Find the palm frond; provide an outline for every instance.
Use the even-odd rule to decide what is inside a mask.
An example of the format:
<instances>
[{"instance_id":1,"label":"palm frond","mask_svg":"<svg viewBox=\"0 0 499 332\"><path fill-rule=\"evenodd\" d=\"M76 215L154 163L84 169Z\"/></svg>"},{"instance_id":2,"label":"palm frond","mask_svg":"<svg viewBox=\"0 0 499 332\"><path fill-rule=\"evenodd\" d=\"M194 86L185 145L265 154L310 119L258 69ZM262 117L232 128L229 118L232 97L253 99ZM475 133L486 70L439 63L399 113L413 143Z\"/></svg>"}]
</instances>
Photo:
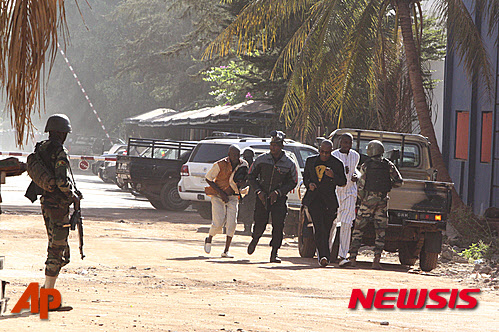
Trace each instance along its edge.
<instances>
[{"instance_id":1,"label":"palm frond","mask_svg":"<svg viewBox=\"0 0 499 332\"><path fill-rule=\"evenodd\" d=\"M489 25L488 34L492 36L495 31L497 33L499 26L499 1L495 0L489 0L487 13L488 12ZM499 43L499 34L498 32L496 39L496 47Z\"/></svg>"},{"instance_id":2,"label":"palm frond","mask_svg":"<svg viewBox=\"0 0 499 332\"><path fill-rule=\"evenodd\" d=\"M317 30L317 23L320 17L324 15L318 3L304 21L304 23L299 27L290 40L281 52L273 70L271 74L271 78L275 77L277 69L282 65L283 76L286 78L293 69L293 65L307 41L313 32Z\"/></svg>"},{"instance_id":3,"label":"palm frond","mask_svg":"<svg viewBox=\"0 0 499 332\"><path fill-rule=\"evenodd\" d=\"M473 14L478 15L484 18L488 21L488 35L490 36L497 32L497 28L499 25L499 2L496 0L475 0L474 5ZM496 46L499 41L499 34L496 40Z\"/></svg>"},{"instance_id":4,"label":"palm frond","mask_svg":"<svg viewBox=\"0 0 499 332\"><path fill-rule=\"evenodd\" d=\"M482 79L489 94L493 91L494 82L492 78L492 71L490 61L481 36L475 25L470 13L462 0L446 0L437 3L436 7L439 12L439 16L446 20L448 27L450 48L455 51L460 59L460 64L462 63L469 79L473 80L478 78Z\"/></svg>"},{"instance_id":5,"label":"palm frond","mask_svg":"<svg viewBox=\"0 0 499 332\"><path fill-rule=\"evenodd\" d=\"M285 120L287 125L291 126L296 129L300 137L310 136L315 130L309 124L322 125L322 111L316 101L319 99L321 86L320 81L323 76L328 71L319 69L323 63L325 50L326 39L328 35L331 17L334 12L337 1L323 1L316 4L311 10L311 15L304 20L312 25L309 28L302 25L282 53L280 59L286 58L288 62L293 61L293 72L288 86L281 113ZM307 30L308 30L298 54L293 55L292 46L288 48L289 45Z\"/></svg>"},{"instance_id":6,"label":"palm frond","mask_svg":"<svg viewBox=\"0 0 499 332\"><path fill-rule=\"evenodd\" d=\"M328 85L329 95L325 100L325 104L330 108L335 109L338 113L338 128L341 124L344 107L350 104L355 107L356 102L351 91L352 83L354 80L363 76L373 77L373 67L368 65L372 58L372 41L375 37L375 32L378 26L379 13L382 1L370 0L372 1L365 1L363 5L357 6L362 11L356 15L358 19L347 39L347 43L344 49L343 57L345 59L339 67L339 75L332 77Z\"/></svg>"},{"instance_id":7,"label":"palm frond","mask_svg":"<svg viewBox=\"0 0 499 332\"><path fill-rule=\"evenodd\" d=\"M265 50L271 47L275 42L280 28L290 22L290 18L297 17L303 17L307 9L316 1L310 0L261 0L251 2L243 9L234 22L233 22L207 47L202 58L209 58L216 54L223 56L227 55L234 49L237 54L249 54L257 48Z\"/></svg>"},{"instance_id":8,"label":"palm frond","mask_svg":"<svg viewBox=\"0 0 499 332\"><path fill-rule=\"evenodd\" d=\"M44 104L45 72L49 73L57 52L58 32L61 28L64 36L66 27L64 5L64 0L51 1L41 0L3 0L0 6L2 13L0 14L1 44L0 86L6 90L6 110L11 114L11 122L16 130L16 136L17 144L22 145L24 140L32 131L31 114L40 111L40 106Z\"/></svg>"}]
</instances>

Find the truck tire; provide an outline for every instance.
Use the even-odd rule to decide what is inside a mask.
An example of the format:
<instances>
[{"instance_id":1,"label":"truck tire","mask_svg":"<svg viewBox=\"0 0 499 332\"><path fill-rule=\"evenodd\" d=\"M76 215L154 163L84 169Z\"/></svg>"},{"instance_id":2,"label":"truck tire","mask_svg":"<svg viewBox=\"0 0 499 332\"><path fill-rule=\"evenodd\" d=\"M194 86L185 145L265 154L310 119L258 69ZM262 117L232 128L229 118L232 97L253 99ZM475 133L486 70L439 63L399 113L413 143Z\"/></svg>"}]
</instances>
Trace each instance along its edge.
<instances>
[{"instance_id":1,"label":"truck tire","mask_svg":"<svg viewBox=\"0 0 499 332\"><path fill-rule=\"evenodd\" d=\"M201 204L197 204L196 209L199 214L203 219L210 220L212 219L212 214L211 203L203 203Z\"/></svg>"},{"instance_id":2,"label":"truck tire","mask_svg":"<svg viewBox=\"0 0 499 332\"><path fill-rule=\"evenodd\" d=\"M177 189L178 180L174 181L170 181L164 184L161 190L160 195L161 202L164 207L168 210L177 211L182 211L186 209L191 203L190 201L186 201L181 199Z\"/></svg>"},{"instance_id":3,"label":"truck tire","mask_svg":"<svg viewBox=\"0 0 499 332\"><path fill-rule=\"evenodd\" d=\"M315 241L312 230L311 234L304 234L304 229L306 233L308 232L307 228L308 220L304 211L304 206L300 210L299 220L298 227L298 247L300 256L304 258L313 258L316 251L316 246Z\"/></svg>"},{"instance_id":4,"label":"truck tire","mask_svg":"<svg viewBox=\"0 0 499 332\"><path fill-rule=\"evenodd\" d=\"M429 272L432 270L437 267L438 261L438 253L426 252L424 246L423 247L420 254L420 267L422 271Z\"/></svg>"},{"instance_id":5,"label":"truck tire","mask_svg":"<svg viewBox=\"0 0 499 332\"><path fill-rule=\"evenodd\" d=\"M166 210L166 209L163 205L160 200L155 200L149 199L149 201L153 207L159 210Z\"/></svg>"},{"instance_id":6,"label":"truck tire","mask_svg":"<svg viewBox=\"0 0 499 332\"><path fill-rule=\"evenodd\" d=\"M128 183L123 181L121 178L117 177L116 178L116 184L120 189L124 191L128 191L129 189Z\"/></svg>"},{"instance_id":7,"label":"truck tire","mask_svg":"<svg viewBox=\"0 0 499 332\"><path fill-rule=\"evenodd\" d=\"M417 242L408 242L404 241L400 243L400 246L398 256L399 256L399 260L402 265L413 266L418 258L416 250Z\"/></svg>"}]
</instances>

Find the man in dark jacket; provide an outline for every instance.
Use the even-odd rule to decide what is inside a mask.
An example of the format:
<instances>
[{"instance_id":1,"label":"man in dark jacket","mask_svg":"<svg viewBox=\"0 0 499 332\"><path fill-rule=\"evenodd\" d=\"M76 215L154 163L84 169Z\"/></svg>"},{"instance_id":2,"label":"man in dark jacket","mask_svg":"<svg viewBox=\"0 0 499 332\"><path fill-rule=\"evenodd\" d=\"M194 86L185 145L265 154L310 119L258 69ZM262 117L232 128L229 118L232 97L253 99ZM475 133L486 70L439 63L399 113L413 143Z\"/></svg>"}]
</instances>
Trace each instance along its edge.
<instances>
[{"instance_id":1,"label":"man in dark jacket","mask_svg":"<svg viewBox=\"0 0 499 332\"><path fill-rule=\"evenodd\" d=\"M280 131L272 131L271 136L270 151L259 156L254 162L250 169L248 177L252 188L255 192L257 198L255 205L254 219L255 223L253 229L252 238L247 251L250 256L255 250L256 246L266 227L270 213L272 216L272 239L270 244L272 248L270 262L276 263L280 263L281 261L277 254L278 250L282 243L283 236L284 222L287 212L287 194L296 187L298 179L297 167L293 160L283 152L285 134Z\"/></svg>"},{"instance_id":2,"label":"man in dark jacket","mask_svg":"<svg viewBox=\"0 0 499 332\"><path fill-rule=\"evenodd\" d=\"M320 146L320 154L307 158L303 178L303 182L307 190L302 202L308 209L314 226L314 235L317 248L319 265L323 267L327 266L330 260L329 241L329 236L333 221L336 217L338 207L338 203L335 191L337 186L345 186L347 182L343 164L338 158L332 155L333 146L331 140L324 140Z\"/></svg>"}]
</instances>

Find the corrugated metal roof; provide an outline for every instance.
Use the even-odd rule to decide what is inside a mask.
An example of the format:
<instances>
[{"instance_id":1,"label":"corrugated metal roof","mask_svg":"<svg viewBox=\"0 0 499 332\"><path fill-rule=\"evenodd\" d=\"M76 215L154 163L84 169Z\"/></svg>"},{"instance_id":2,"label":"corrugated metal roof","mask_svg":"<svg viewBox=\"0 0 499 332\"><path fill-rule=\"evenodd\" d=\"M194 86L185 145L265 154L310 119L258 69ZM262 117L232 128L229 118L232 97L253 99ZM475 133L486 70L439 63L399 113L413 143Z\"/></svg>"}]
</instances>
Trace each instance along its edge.
<instances>
[{"instance_id":1,"label":"corrugated metal roof","mask_svg":"<svg viewBox=\"0 0 499 332\"><path fill-rule=\"evenodd\" d=\"M231 118L242 118L240 117L250 118L258 114L272 115L272 106L259 101L250 100L246 102L234 105L229 105L210 107L206 107L201 109L179 112L168 110L171 112L158 112L166 109L160 109L152 111L130 118L124 120L125 124L136 124L142 127L164 127L174 125L200 125L210 123L228 122Z\"/></svg>"},{"instance_id":2,"label":"corrugated metal roof","mask_svg":"<svg viewBox=\"0 0 499 332\"><path fill-rule=\"evenodd\" d=\"M172 109L163 108L159 108L136 116L127 118L122 121L126 124L137 124L141 122L142 121L149 121L159 117L164 117L162 116L178 113L178 112Z\"/></svg>"}]
</instances>

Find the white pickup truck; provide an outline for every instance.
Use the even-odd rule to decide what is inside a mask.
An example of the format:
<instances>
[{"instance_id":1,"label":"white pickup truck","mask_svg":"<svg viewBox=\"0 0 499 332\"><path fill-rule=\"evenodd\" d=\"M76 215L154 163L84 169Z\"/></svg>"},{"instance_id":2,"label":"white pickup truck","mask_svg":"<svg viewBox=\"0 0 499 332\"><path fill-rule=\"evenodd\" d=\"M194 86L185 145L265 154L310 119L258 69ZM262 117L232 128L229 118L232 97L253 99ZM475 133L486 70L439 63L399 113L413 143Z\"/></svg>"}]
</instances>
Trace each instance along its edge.
<instances>
[{"instance_id":1,"label":"white pickup truck","mask_svg":"<svg viewBox=\"0 0 499 332\"><path fill-rule=\"evenodd\" d=\"M242 150L247 147L251 147L255 152L257 156L269 150L270 142L270 138L214 138L200 141L194 149L187 163L184 164L181 169L181 177L178 187L180 197L184 200L193 201L193 206L200 214L204 218L211 219L211 210L210 197L205 194L204 189L207 185L205 178L207 171L212 167L213 163L227 156L229 146L233 144L238 146ZM285 140L284 150L295 162L300 170L299 175L299 183L301 183L302 175L306 159L312 155L318 154L317 148L290 140ZM288 194L288 207L292 212L290 216L298 215L299 209L301 205L301 200L297 190L299 186Z\"/></svg>"}]
</instances>

